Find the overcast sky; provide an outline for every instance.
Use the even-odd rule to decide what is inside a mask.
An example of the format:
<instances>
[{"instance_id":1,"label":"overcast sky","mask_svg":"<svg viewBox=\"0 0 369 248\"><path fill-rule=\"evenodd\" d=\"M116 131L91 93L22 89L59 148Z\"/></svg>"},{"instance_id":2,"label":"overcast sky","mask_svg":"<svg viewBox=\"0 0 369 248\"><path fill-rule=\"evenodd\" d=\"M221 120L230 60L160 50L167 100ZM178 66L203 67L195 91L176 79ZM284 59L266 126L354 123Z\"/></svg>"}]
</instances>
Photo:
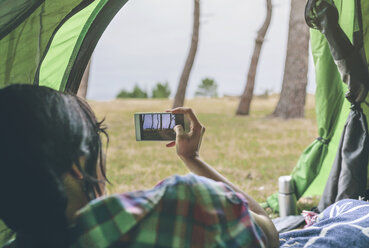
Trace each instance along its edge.
<instances>
[{"instance_id":1,"label":"overcast sky","mask_svg":"<svg viewBox=\"0 0 369 248\"><path fill-rule=\"evenodd\" d=\"M193 0L130 0L119 12L108 27L98 44L93 55L92 60L88 98L98 100L113 100L121 89L131 90L136 84L150 92L156 83L168 81L174 96L190 45L192 29L193 7ZM187 96L192 97L202 79L208 77L212 78L219 84L218 91L219 95L240 95L245 87L246 77L257 31L264 20L265 14L265 0L201 0L201 18L199 44L197 54L188 85ZM290 0L274 0L272 21L263 46L256 79L255 94L261 94L266 91L279 92L281 87L287 42ZM315 86L313 80L312 68L310 68L308 92L314 92Z\"/></svg>"}]
</instances>

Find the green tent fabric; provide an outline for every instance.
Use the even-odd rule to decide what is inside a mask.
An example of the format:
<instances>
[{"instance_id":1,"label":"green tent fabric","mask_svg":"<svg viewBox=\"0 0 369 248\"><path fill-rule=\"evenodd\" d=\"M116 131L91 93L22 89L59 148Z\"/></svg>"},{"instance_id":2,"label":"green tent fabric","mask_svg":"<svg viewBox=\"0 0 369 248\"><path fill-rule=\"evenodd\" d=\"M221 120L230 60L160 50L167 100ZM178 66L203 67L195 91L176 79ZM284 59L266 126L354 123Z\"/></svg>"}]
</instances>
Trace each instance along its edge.
<instances>
[{"instance_id":1,"label":"green tent fabric","mask_svg":"<svg viewBox=\"0 0 369 248\"><path fill-rule=\"evenodd\" d=\"M316 30L311 30L311 46L315 67L317 88L316 89L316 111L319 137L304 151L292 173L293 181L295 185L296 193L297 198L308 196L321 195L325 186L335 157L337 152L339 142L350 108L350 104L345 98L345 93L347 90L347 86L343 84L340 74L330 52L329 46L323 34ZM353 34L358 28L358 15L354 15L356 6L355 1L334 0L334 3L339 13L339 24L352 42ZM367 57L369 52L369 32L368 28L369 18L369 5L367 0L361 0L361 4L363 20L363 38ZM278 211L278 198L276 193L267 199L268 205ZM362 107L367 116L369 111L368 107L362 103Z\"/></svg>"},{"instance_id":2,"label":"green tent fabric","mask_svg":"<svg viewBox=\"0 0 369 248\"><path fill-rule=\"evenodd\" d=\"M12 84L22 83L48 86L57 90L74 92L78 90L79 84L86 66L97 43L103 32L114 16L128 0L65 0L61 1L51 0L0 0L0 88Z\"/></svg>"}]
</instances>

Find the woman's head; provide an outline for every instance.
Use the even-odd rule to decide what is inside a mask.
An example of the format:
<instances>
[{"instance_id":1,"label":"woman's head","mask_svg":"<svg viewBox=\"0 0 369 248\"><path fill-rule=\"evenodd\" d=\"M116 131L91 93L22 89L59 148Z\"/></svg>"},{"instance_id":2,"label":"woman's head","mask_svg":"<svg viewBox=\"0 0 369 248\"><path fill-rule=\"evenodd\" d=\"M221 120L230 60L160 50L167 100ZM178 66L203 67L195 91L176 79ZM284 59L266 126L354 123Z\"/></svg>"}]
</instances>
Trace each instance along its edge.
<instances>
[{"instance_id":1,"label":"woman's head","mask_svg":"<svg viewBox=\"0 0 369 248\"><path fill-rule=\"evenodd\" d=\"M103 160L100 136L100 132L105 133L96 119L88 104L74 96L58 92L48 88L25 85L14 85L0 90L0 189L2 200L0 207L0 218L20 236L41 237L45 240L52 237L55 233L64 233L67 226L67 220L65 214L68 198L65 192L62 177L76 166L83 175L83 186L89 199L94 198L94 192L99 192L97 177L97 168L103 171ZM80 161L85 161L82 165Z\"/></svg>"}]
</instances>

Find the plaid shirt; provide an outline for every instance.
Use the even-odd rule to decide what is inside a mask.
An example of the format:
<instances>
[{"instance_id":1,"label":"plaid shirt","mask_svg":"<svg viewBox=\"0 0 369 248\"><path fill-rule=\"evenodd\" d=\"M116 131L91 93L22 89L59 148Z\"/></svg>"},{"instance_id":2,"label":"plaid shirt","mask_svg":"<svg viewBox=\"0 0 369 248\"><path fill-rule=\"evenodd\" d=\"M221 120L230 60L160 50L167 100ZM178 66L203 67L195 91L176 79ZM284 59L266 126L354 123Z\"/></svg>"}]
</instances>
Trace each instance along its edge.
<instances>
[{"instance_id":1,"label":"plaid shirt","mask_svg":"<svg viewBox=\"0 0 369 248\"><path fill-rule=\"evenodd\" d=\"M248 209L248 203L242 195L234 192L228 185L190 174L186 176L173 176L163 181L151 190L126 193L98 199L91 202L79 212L75 227L71 230L72 240L71 248L116 247L138 247L142 248L155 247L176 247L180 248L191 247L253 247L265 247L265 237L263 233L253 220Z\"/></svg>"}]
</instances>

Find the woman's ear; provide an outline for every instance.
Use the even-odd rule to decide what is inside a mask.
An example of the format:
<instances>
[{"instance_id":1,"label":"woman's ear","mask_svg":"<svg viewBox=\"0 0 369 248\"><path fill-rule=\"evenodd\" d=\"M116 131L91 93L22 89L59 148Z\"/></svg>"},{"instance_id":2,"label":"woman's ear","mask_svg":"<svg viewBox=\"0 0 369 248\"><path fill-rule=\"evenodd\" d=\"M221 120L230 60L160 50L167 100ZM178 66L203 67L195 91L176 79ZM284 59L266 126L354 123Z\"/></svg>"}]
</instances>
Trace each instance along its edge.
<instances>
[{"instance_id":1,"label":"woman's ear","mask_svg":"<svg viewBox=\"0 0 369 248\"><path fill-rule=\"evenodd\" d=\"M82 180L83 179L83 175L81 171L80 171L76 165L77 164L73 164L70 173L71 171L71 175L75 178L79 180Z\"/></svg>"}]
</instances>

